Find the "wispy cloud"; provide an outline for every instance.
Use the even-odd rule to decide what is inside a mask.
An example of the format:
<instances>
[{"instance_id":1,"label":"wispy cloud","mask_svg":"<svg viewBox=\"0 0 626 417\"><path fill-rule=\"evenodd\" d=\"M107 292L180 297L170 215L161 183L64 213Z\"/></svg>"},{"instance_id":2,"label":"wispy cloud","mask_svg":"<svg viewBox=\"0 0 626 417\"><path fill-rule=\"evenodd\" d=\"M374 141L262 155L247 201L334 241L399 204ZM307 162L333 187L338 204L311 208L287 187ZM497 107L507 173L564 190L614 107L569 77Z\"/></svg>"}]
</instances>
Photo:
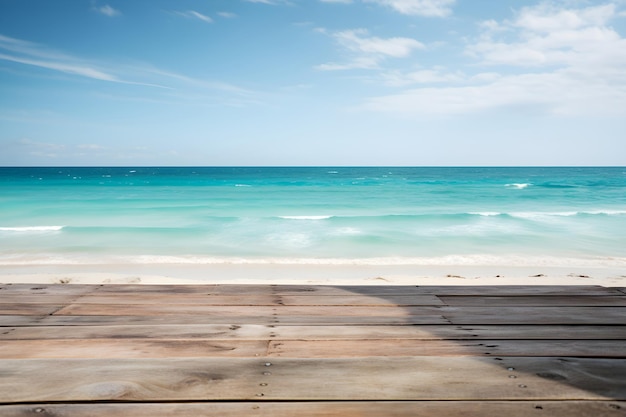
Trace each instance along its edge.
<instances>
[{"instance_id":1,"label":"wispy cloud","mask_svg":"<svg viewBox=\"0 0 626 417\"><path fill-rule=\"evenodd\" d=\"M0 35L0 60L9 61L48 69L98 80L114 82L125 82L114 75L88 63L68 55L45 48L38 44L22 40Z\"/></svg>"},{"instance_id":2,"label":"wispy cloud","mask_svg":"<svg viewBox=\"0 0 626 417\"><path fill-rule=\"evenodd\" d=\"M113 17L121 15L121 12L107 4L108 5L100 6L93 6L94 10L101 14L111 17Z\"/></svg>"},{"instance_id":3,"label":"wispy cloud","mask_svg":"<svg viewBox=\"0 0 626 417\"><path fill-rule=\"evenodd\" d=\"M184 17L192 19L197 19L207 23L213 23L213 19L210 17L206 15L196 11L192 10L187 10L189 11L182 11L174 12L177 14Z\"/></svg>"},{"instance_id":4,"label":"wispy cloud","mask_svg":"<svg viewBox=\"0 0 626 417\"><path fill-rule=\"evenodd\" d=\"M271 5L289 4L293 4L288 0L245 0L246 2L253 3L257 3Z\"/></svg>"},{"instance_id":5,"label":"wispy cloud","mask_svg":"<svg viewBox=\"0 0 626 417\"><path fill-rule=\"evenodd\" d=\"M424 49L425 45L415 39L402 37L382 38L370 36L368 31L364 29L357 29L334 32L330 34L341 47L341 49L351 55L350 59L344 63L328 63L317 66L317 69L324 70L365 69L370 69L377 68L380 62L387 58L401 58L409 56L414 49ZM328 34L326 30L322 29L317 30L323 33Z\"/></svg>"},{"instance_id":6,"label":"wispy cloud","mask_svg":"<svg viewBox=\"0 0 626 417\"><path fill-rule=\"evenodd\" d=\"M428 17L444 17L449 16L452 12L452 6L455 4L456 0L363 0L368 3L374 3L391 8L397 12L408 15L412 15Z\"/></svg>"},{"instance_id":7,"label":"wispy cloud","mask_svg":"<svg viewBox=\"0 0 626 417\"><path fill-rule=\"evenodd\" d=\"M468 72L487 67L494 67L501 73L484 71L470 76L440 68L434 72L392 73L387 81L398 86L411 85L416 87L385 96L370 98L364 106L371 110L411 115L445 115L475 112L505 107L531 106L548 114L561 116L622 114L626 116L626 41L608 23L617 15L613 4L587 7L558 7L552 2L543 2L538 5L521 9L510 20L484 22L480 25L481 35L467 47L465 53L476 61L474 65L466 68ZM434 84L447 78L457 84L438 87ZM420 85L430 77L430 82Z\"/></svg>"},{"instance_id":8,"label":"wispy cloud","mask_svg":"<svg viewBox=\"0 0 626 417\"><path fill-rule=\"evenodd\" d=\"M153 91L166 91L165 95L161 94L156 96L152 93L147 93L140 98L147 100L168 100L173 98L178 101L185 101L196 102L204 100L237 106L259 104L258 93L227 82L195 78L162 69L143 63L136 64L101 62L96 62L67 54L48 48L43 45L23 40L0 35L0 61L12 62L18 64L41 68L72 76L107 82L158 88Z\"/></svg>"},{"instance_id":9,"label":"wispy cloud","mask_svg":"<svg viewBox=\"0 0 626 417\"><path fill-rule=\"evenodd\" d=\"M234 18L238 16L234 13L230 12L226 12L222 11L224 12L220 12L216 13L221 17L226 18Z\"/></svg>"}]
</instances>

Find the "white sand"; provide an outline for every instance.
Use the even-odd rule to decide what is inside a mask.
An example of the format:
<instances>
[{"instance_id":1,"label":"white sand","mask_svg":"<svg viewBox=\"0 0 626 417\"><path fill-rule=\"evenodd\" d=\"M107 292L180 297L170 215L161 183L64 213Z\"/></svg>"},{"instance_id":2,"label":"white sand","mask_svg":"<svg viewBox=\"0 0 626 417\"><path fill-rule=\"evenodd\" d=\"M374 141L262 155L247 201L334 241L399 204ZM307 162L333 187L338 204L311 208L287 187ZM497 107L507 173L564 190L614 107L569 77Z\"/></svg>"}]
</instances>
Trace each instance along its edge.
<instances>
[{"instance_id":1,"label":"white sand","mask_svg":"<svg viewBox=\"0 0 626 417\"><path fill-rule=\"evenodd\" d=\"M419 266L403 265L399 266L313 265L223 265L153 264L149 265L55 265L3 266L0 270L0 283L31 283L108 284L277 284L332 285L598 285L610 287L626 287L626 269L617 267L565 267L539 266L535 267L495 266Z\"/></svg>"}]
</instances>

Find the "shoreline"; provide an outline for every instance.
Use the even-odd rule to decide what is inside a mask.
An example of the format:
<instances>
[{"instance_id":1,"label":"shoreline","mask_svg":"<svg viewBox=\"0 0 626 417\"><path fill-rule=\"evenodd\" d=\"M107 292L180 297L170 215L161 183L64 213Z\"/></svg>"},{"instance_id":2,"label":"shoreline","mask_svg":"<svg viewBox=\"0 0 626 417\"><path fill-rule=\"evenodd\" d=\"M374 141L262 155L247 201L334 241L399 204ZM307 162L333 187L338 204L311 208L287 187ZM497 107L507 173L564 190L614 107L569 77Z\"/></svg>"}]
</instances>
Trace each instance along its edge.
<instances>
[{"instance_id":1,"label":"shoreline","mask_svg":"<svg viewBox=\"0 0 626 417\"><path fill-rule=\"evenodd\" d=\"M281 265L253 264L237 265L233 264L205 265L169 264L131 265L127 264L99 264L95 265L50 265L4 266L0 268L0 284L93 284L194 285L227 284L324 285L483 285L599 285L609 287L626 287L626 270L620 267L560 266L516 266L486 265L482 266L452 265L425 266L421 265Z\"/></svg>"}]
</instances>

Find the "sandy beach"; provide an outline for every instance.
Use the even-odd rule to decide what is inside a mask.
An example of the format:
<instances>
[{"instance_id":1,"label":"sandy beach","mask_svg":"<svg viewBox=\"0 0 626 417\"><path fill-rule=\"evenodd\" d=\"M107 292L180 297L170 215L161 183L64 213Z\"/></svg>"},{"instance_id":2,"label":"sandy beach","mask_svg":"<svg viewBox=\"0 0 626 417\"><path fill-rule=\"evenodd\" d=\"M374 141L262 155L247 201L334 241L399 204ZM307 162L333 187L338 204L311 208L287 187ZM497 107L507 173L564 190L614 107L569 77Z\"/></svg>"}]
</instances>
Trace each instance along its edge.
<instances>
[{"instance_id":1,"label":"sandy beach","mask_svg":"<svg viewBox=\"0 0 626 417\"><path fill-rule=\"evenodd\" d=\"M52 283L81 284L174 284L182 285L197 284L299 284L322 285L597 285L615 287L626 287L626 269L619 267L574 266L569 267L539 266L463 266L365 265L272 265L260 264L180 265L172 264L154 265L52 265L4 266L0 274L0 283L31 283L48 284Z\"/></svg>"}]
</instances>

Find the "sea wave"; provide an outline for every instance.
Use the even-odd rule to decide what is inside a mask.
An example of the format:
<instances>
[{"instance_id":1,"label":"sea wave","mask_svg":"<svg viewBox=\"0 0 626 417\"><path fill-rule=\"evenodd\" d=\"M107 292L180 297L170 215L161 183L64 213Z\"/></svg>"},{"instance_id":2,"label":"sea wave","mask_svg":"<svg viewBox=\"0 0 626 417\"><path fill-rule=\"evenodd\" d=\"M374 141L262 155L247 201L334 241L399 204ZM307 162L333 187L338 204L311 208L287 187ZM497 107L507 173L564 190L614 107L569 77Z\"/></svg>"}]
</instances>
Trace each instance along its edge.
<instances>
[{"instance_id":1,"label":"sea wave","mask_svg":"<svg viewBox=\"0 0 626 417\"><path fill-rule=\"evenodd\" d=\"M323 220L328 219L333 217L335 216L327 215L297 215L295 216L278 216L279 218L289 220Z\"/></svg>"},{"instance_id":2,"label":"sea wave","mask_svg":"<svg viewBox=\"0 0 626 417\"><path fill-rule=\"evenodd\" d=\"M512 217L528 219L544 218L549 217L562 217L585 216L617 216L626 215L626 210L623 211L619 210L592 210L588 211L575 211L553 212L517 212L507 213Z\"/></svg>"},{"instance_id":3,"label":"sea wave","mask_svg":"<svg viewBox=\"0 0 626 417\"><path fill-rule=\"evenodd\" d=\"M41 232L54 231L58 231L62 230L65 226L24 226L22 227L0 227L0 231L15 232Z\"/></svg>"},{"instance_id":4,"label":"sea wave","mask_svg":"<svg viewBox=\"0 0 626 417\"><path fill-rule=\"evenodd\" d=\"M518 189L524 189L532 185L531 183L509 183L504 185L507 187Z\"/></svg>"}]
</instances>

